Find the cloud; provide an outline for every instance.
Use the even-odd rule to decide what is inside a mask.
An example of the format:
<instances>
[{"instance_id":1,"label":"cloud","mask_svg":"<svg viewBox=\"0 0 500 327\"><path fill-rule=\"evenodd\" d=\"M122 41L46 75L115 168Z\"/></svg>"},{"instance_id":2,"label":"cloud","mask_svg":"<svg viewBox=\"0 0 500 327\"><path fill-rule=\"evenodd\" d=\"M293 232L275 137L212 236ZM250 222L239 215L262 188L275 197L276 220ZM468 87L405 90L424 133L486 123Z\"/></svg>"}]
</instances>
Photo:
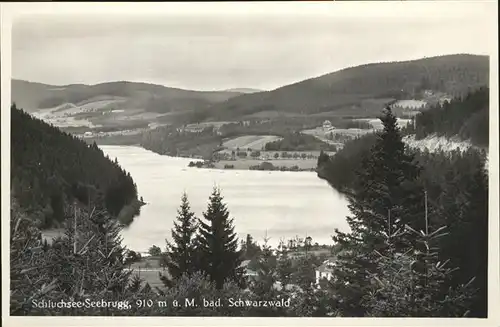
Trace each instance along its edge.
<instances>
[{"instance_id":1,"label":"cloud","mask_svg":"<svg viewBox=\"0 0 500 327\"><path fill-rule=\"evenodd\" d=\"M315 13L298 13L287 15L277 13L253 15L218 13L211 15L190 14L176 15L47 15L21 16L13 26L12 71L13 77L52 84L93 83L117 80L143 81L190 89L224 89L236 87L249 87L270 89L351 66L373 62L413 59L426 56L454 53L467 53L488 54L488 46L484 41L491 23L484 17L485 7L479 4L473 7L451 3L441 12L412 12L402 11L400 15L383 13L368 15L360 11L344 17Z\"/></svg>"}]
</instances>

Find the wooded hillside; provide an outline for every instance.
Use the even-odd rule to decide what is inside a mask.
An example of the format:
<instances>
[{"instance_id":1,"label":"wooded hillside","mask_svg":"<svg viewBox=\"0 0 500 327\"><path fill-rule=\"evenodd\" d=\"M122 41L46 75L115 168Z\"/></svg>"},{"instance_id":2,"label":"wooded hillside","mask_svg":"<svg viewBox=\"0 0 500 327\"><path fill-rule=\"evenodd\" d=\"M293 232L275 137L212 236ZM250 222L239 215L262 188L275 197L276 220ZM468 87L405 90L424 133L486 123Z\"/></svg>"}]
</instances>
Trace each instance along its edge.
<instances>
[{"instance_id":1,"label":"wooded hillside","mask_svg":"<svg viewBox=\"0 0 500 327\"><path fill-rule=\"evenodd\" d=\"M57 227L65 218L65 206L75 200L86 205L89 201L95 204L102 204L112 216L116 217L124 207L137 199L137 188L129 173L123 170L116 161L111 161L95 144L90 145L79 139L37 119L20 109L14 104L11 108L11 190L21 209L30 217L39 222L42 228Z\"/></svg>"},{"instance_id":2,"label":"wooded hillside","mask_svg":"<svg viewBox=\"0 0 500 327\"><path fill-rule=\"evenodd\" d=\"M87 102L103 100L119 100L112 104L113 109L135 110L139 109L146 111L164 113L180 110L187 111L200 108L206 108L211 104L229 99L242 93L230 91L219 91L209 92L188 90L166 87L162 85L121 81L104 83L92 85L77 84L58 86L13 79L12 84L12 100L30 112L37 109L53 108L68 103L76 105L81 105Z\"/></svg>"},{"instance_id":3,"label":"wooded hillside","mask_svg":"<svg viewBox=\"0 0 500 327\"><path fill-rule=\"evenodd\" d=\"M472 144L483 147L487 147L489 143L489 88L484 87L472 92L461 98L453 99L450 103L446 102L442 105L437 105L428 110L418 114L415 118L415 124L403 132L406 134L415 134L417 139L421 139L433 134L440 136L452 137L456 136L463 140L470 140Z\"/></svg>"},{"instance_id":4,"label":"wooded hillside","mask_svg":"<svg viewBox=\"0 0 500 327\"><path fill-rule=\"evenodd\" d=\"M449 55L402 62L376 63L349 68L282 87L272 91L241 95L222 103L213 105L208 111L214 116L220 118L233 117L271 111L312 114L321 112L342 111L345 116L344 110L353 111L364 110L362 101L372 99L409 99L421 97L424 90L431 90L443 92L454 97L459 96L489 83L489 57L483 56L461 54L459 55ZM371 107L371 114L376 114Z\"/></svg>"}]
</instances>

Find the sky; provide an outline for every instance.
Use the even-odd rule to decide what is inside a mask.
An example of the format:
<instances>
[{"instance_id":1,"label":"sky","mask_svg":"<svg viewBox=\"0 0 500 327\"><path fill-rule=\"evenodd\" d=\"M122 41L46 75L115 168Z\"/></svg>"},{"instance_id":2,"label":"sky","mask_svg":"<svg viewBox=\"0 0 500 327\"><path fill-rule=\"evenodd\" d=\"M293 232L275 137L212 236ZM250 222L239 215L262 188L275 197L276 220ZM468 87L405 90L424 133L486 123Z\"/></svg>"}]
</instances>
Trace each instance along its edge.
<instances>
[{"instance_id":1,"label":"sky","mask_svg":"<svg viewBox=\"0 0 500 327\"><path fill-rule=\"evenodd\" d=\"M66 12L48 11L19 15L12 21L12 78L57 85L80 83L87 84L124 80L160 84L171 87L198 90L222 90L232 88L252 88L268 90L349 67L374 62L399 61L455 53L490 54L490 44L486 41L492 30L492 3L479 1L472 3L467 1L455 2L446 1L439 4L423 3L417 6L393 1L391 7L378 5L378 11L369 5L307 5L295 7L287 4L261 7L257 10L212 5L204 10L164 10L146 11L136 10L116 12L95 11Z\"/></svg>"}]
</instances>

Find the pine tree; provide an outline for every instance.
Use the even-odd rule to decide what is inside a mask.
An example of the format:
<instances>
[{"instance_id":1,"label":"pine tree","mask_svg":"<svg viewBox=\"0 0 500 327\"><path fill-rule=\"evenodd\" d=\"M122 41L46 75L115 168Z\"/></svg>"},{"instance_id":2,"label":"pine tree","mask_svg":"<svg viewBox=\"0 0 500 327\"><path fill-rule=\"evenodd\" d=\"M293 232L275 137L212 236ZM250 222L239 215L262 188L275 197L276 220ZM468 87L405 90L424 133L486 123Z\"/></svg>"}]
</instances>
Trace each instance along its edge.
<instances>
[{"instance_id":1,"label":"pine tree","mask_svg":"<svg viewBox=\"0 0 500 327\"><path fill-rule=\"evenodd\" d=\"M50 267L47 266L47 258L46 249L43 245L40 231L31 220L22 213L15 199L11 198L10 258L10 315L22 315L31 314L36 311L30 303L35 300L48 299L54 294L57 280L49 276Z\"/></svg>"},{"instance_id":2,"label":"pine tree","mask_svg":"<svg viewBox=\"0 0 500 327\"><path fill-rule=\"evenodd\" d=\"M258 274L257 279L252 288L252 290L258 297L263 298L273 298L274 290L274 286L278 279L277 262L272 250L267 243L269 239L265 238L261 253L257 261L256 268Z\"/></svg>"},{"instance_id":3,"label":"pine tree","mask_svg":"<svg viewBox=\"0 0 500 327\"><path fill-rule=\"evenodd\" d=\"M242 254L244 259L247 260L251 260L257 256L261 251L261 249L253 239L251 235L247 233L246 241L242 241Z\"/></svg>"},{"instance_id":4,"label":"pine tree","mask_svg":"<svg viewBox=\"0 0 500 327\"><path fill-rule=\"evenodd\" d=\"M441 193L443 205L442 212L450 234L442 240L441 245L443 257L450 259L454 266L460 267L453 274L452 286L460 285L475 277L473 284L478 290L476 300L471 308L471 317L487 317L487 302L488 280L487 276L488 258L488 175L484 167L484 154L472 149L462 154L457 154L453 165L455 168L453 174L448 183L444 183L444 189Z\"/></svg>"},{"instance_id":5,"label":"pine tree","mask_svg":"<svg viewBox=\"0 0 500 327\"><path fill-rule=\"evenodd\" d=\"M467 259L464 266L471 269L461 277L467 279L474 276L475 280L474 286L478 288L478 292L476 300L471 308L471 316L478 317L487 317L488 311L488 226L489 219L488 212L488 174L484 166L484 160L480 160L480 166L474 171L471 183L469 184L468 201L469 205L468 212L468 223L462 228L472 227L466 237L470 243L475 245L468 249L466 256ZM467 249L464 242L461 247ZM463 279L458 282L465 282Z\"/></svg>"},{"instance_id":6,"label":"pine tree","mask_svg":"<svg viewBox=\"0 0 500 327\"><path fill-rule=\"evenodd\" d=\"M125 248L121 245L120 228L102 208L93 209L90 213L85 209L74 206L74 216L67 220L66 236L55 239L49 254L48 264L51 268L49 276L58 280L58 288L68 298L83 300L87 298L101 298L109 300L118 299L123 299L132 272L125 270ZM103 308L92 313L110 314L112 309L108 308Z\"/></svg>"},{"instance_id":7,"label":"pine tree","mask_svg":"<svg viewBox=\"0 0 500 327\"><path fill-rule=\"evenodd\" d=\"M187 195L185 192L181 199L181 204L178 211L177 222L174 222L174 227L171 234L172 234L173 242L167 242L167 257L166 266L169 272L170 278L162 280L167 287L172 287L173 281L179 278L184 274L190 275L195 272L195 248L194 239L197 228L197 222L194 214L191 210Z\"/></svg>"},{"instance_id":8,"label":"pine tree","mask_svg":"<svg viewBox=\"0 0 500 327\"><path fill-rule=\"evenodd\" d=\"M315 272L314 257L303 257L298 260L297 264L296 271L293 275L294 282L300 287L304 290L310 289L314 286L315 282Z\"/></svg>"},{"instance_id":9,"label":"pine tree","mask_svg":"<svg viewBox=\"0 0 500 327\"><path fill-rule=\"evenodd\" d=\"M292 260L288 256L288 249L284 241L285 240L280 240L277 253L278 256L277 261L277 269L278 279L284 288L285 287L292 282L292 275L294 271L293 266Z\"/></svg>"},{"instance_id":10,"label":"pine tree","mask_svg":"<svg viewBox=\"0 0 500 327\"><path fill-rule=\"evenodd\" d=\"M377 248L384 245L385 236L408 225L421 230L422 223L418 216L423 208L422 196L424 191L417 182L421 168L414 163L414 157L405 150L405 145L401 137L396 118L392 113L390 108L386 108L385 114L380 118L384 126L384 130L377 135L377 139L369 154L364 157L349 198L349 207L354 216L346 218L352 230L351 234L338 233L338 238L343 241L348 240L361 240L370 247Z\"/></svg>"},{"instance_id":11,"label":"pine tree","mask_svg":"<svg viewBox=\"0 0 500 327\"><path fill-rule=\"evenodd\" d=\"M142 287L143 281L138 275L133 275L135 276L132 276L130 283L127 288L127 291L132 293L136 293L140 291Z\"/></svg>"},{"instance_id":12,"label":"pine tree","mask_svg":"<svg viewBox=\"0 0 500 327\"><path fill-rule=\"evenodd\" d=\"M337 230L333 239L342 246L342 250L338 257L338 266L336 272L336 278L332 283L339 301L338 306L343 309L343 314L350 316L362 316L365 312L363 305L363 297L371 283L370 275L378 268L374 263L376 259L375 252L384 253L388 245L386 241L388 236L399 236L394 244L401 252L416 245L414 239L402 233L406 224L418 230L423 229L417 215L423 212L422 191L417 181L421 168L415 164L413 156L407 153L398 128L396 118L388 106L381 118L384 127L383 131L378 133L375 143L368 154L362 159L361 166L357 173L353 188L348 196L349 206L352 216L346 218L351 230L348 234Z\"/></svg>"},{"instance_id":13,"label":"pine tree","mask_svg":"<svg viewBox=\"0 0 500 327\"><path fill-rule=\"evenodd\" d=\"M322 149L320 152L320 156L319 154L317 164L319 166L321 166L328 162L330 158L329 157Z\"/></svg>"},{"instance_id":14,"label":"pine tree","mask_svg":"<svg viewBox=\"0 0 500 327\"><path fill-rule=\"evenodd\" d=\"M207 274L215 284L217 289L222 289L223 285L226 280L232 280L238 283L242 283L241 255L237 248L238 244L237 234L234 232L233 219L229 219L229 213L218 188L214 188L209 200L207 211L203 213L204 221L199 220L199 234L197 242L198 260L199 270Z\"/></svg>"},{"instance_id":15,"label":"pine tree","mask_svg":"<svg viewBox=\"0 0 500 327\"><path fill-rule=\"evenodd\" d=\"M256 281L252 284L250 288L257 300L274 299L278 300L286 295L283 284L279 289L276 287L279 277L277 263L277 259L268 243L267 235L264 239L264 243L256 265L256 269L258 274ZM277 307L263 307L261 308L254 308L251 313L258 316L286 316L286 309Z\"/></svg>"},{"instance_id":16,"label":"pine tree","mask_svg":"<svg viewBox=\"0 0 500 327\"><path fill-rule=\"evenodd\" d=\"M387 242L389 246L385 254L376 253L380 256L375 262L379 268L377 273L371 275L372 284L371 289L365 296L367 311L367 315L381 317L463 317L470 313L471 304L476 290L473 285L474 278L465 283L452 287L447 287L455 269L449 267L449 260L440 261L438 244L439 239L446 235L446 227L443 226L432 231L427 227L425 231L417 231L408 226L405 231L414 235L417 240L423 244L424 251L412 250L400 254L388 236ZM426 225L428 225L428 217L426 213L425 217Z\"/></svg>"}]
</instances>

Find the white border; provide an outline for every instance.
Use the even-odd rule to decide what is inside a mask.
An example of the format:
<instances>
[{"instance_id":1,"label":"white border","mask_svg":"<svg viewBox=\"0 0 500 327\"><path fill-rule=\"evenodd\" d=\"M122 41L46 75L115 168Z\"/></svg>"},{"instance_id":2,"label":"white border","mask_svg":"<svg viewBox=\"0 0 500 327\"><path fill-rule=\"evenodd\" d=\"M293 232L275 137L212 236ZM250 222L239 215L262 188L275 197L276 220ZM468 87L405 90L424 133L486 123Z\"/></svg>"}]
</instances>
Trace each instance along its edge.
<instances>
[{"instance_id":1,"label":"white border","mask_svg":"<svg viewBox=\"0 0 500 327\"><path fill-rule=\"evenodd\" d=\"M178 15L189 14L209 15L218 14L244 15L251 14L265 15L274 14L278 15L299 14L329 15L333 17L391 17L414 16L417 12L446 19L447 15L455 10L456 1L447 1L445 14L442 10L443 4L437 1L391 2L333 2L215 3L51 3L0 3L1 43L1 84L2 160L1 164L2 190L1 195L2 221L2 325L9 326L158 326L166 325L193 326L229 326L236 325L245 326L262 325L285 326L333 325L358 326L366 325L375 326L500 326L500 309L499 238L498 184L499 180L498 103L498 5L496 1L459 1L461 6L482 7L485 11L485 19L491 21L491 34L485 36L484 42L491 44L490 61L490 140L489 163L489 212L489 319L482 319L380 318L226 318L206 317L179 318L169 317L9 317L9 245L10 183L10 91L11 61L11 27L12 19L21 15L60 14L78 14L135 15L158 14Z\"/></svg>"}]
</instances>

